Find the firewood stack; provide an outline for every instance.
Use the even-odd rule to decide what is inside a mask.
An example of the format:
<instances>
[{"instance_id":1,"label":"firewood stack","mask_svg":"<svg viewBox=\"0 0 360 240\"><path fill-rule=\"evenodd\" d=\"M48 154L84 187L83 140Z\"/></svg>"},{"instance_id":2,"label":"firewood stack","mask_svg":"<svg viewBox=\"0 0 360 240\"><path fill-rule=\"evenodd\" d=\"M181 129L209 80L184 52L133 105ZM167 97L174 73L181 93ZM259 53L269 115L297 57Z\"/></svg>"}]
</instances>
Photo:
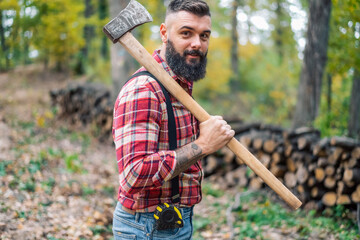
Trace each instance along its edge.
<instances>
[{"instance_id":1,"label":"firewood stack","mask_svg":"<svg viewBox=\"0 0 360 240\"><path fill-rule=\"evenodd\" d=\"M319 210L337 205L345 205L351 208L355 208L357 203L360 203L360 144L353 139L342 137L320 138L320 132L316 129L304 127L291 131L287 131L279 127L253 123L251 124L232 125L236 133L236 138L251 152L288 188L302 201L305 208ZM265 187L263 181L258 177L229 150L225 148L203 159L203 164L205 176L222 186L232 187L237 186L258 189Z\"/></svg>"},{"instance_id":2,"label":"firewood stack","mask_svg":"<svg viewBox=\"0 0 360 240\"><path fill-rule=\"evenodd\" d=\"M50 96L53 106L57 106L59 109L59 116L70 120L71 124L76 126L80 125L84 126L90 124L95 123L100 132L101 135L111 134L113 104L110 98L110 90L99 84L93 83L82 83L80 84L70 84L65 88L57 90L53 90L50 92Z\"/></svg>"}]
</instances>

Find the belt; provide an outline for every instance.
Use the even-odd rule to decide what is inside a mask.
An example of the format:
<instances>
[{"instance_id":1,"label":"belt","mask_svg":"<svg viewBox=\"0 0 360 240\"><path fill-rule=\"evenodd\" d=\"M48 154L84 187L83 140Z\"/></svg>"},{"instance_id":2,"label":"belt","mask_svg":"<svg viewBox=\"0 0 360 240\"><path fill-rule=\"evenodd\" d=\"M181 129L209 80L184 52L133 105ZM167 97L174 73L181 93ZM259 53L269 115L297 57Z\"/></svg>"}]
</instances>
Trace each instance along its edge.
<instances>
[{"instance_id":1,"label":"belt","mask_svg":"<svg viewBox=\"0 0 360 240\"><path fill-rule=\"evenodd\" d=\"M129 209L121 205L121 209L126 212L132 215L135 215L136 213L136 211Z\"/></svg>"}]
</instances>

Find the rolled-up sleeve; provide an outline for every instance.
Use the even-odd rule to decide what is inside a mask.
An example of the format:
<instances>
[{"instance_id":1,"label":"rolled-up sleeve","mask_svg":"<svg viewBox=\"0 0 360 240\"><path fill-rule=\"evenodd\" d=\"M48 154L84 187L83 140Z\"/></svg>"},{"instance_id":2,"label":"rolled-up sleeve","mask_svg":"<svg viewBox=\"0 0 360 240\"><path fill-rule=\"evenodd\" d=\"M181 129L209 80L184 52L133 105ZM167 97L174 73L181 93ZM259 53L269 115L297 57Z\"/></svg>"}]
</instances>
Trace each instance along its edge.
<instances>
[{"instance_id":1,"label":"rolled-up sleeve","mask_svg":"<svg viewBox=\"0 0 360 240\"><path fill-rule=\"evenodd\" d=\"M114 106L113 136L116 149L116 154L119 172L120 189L129 194L134 194L144 189L156 186L161 186L163 183L171 178L176 162L175 151L158 151L158 144L161 124L162 120L162 111L161 102L154 92L145 85L130 84L123 88Z\"/></svg>"}]
</instances>

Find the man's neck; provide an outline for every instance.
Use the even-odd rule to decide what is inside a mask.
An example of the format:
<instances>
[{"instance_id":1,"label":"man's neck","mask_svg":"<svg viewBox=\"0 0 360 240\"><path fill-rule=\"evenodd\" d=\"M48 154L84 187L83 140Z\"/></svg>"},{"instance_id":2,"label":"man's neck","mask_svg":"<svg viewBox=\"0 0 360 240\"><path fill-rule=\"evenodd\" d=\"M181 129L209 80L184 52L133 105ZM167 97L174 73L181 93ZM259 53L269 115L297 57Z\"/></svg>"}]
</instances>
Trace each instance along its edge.
<instances>
[{"instance_id":1,"label":"man's neck","mask_svg":"<svg viewBox=\"0 0 360 240\"><path fill-rule=\"evenodd\" d=\"M160 49L160 53L159 54L161 58L165 61L166 61L165 55L166 49L166 45L164 44L163 43Z\"/></svg>"}]
</instances>

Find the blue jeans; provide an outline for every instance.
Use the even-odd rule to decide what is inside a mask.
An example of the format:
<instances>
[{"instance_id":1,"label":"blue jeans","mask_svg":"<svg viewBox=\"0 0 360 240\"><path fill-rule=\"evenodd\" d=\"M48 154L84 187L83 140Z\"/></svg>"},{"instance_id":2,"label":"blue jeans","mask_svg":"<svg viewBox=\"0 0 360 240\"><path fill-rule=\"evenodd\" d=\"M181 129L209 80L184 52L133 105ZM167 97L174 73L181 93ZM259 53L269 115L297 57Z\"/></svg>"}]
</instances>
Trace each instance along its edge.
<instances>
[{"instance_id":1,"label":"blue jeans","mask_svg":"<svg viewBox=\"0 0 360 240\"><path fill-rule=\"evenodd\" d=\"M113 216L113 232L115 240L133 239L140 240L163 240L168 239L187 240L191 239L192 235L193 228L192 224L193 208L179 208L185 225L181 228L177 228L168 230L153 230L155 223L154 213L135 213L135 215L126 212L122 209L122 205L118 202Z\"/></svg>"}]
</instances>

